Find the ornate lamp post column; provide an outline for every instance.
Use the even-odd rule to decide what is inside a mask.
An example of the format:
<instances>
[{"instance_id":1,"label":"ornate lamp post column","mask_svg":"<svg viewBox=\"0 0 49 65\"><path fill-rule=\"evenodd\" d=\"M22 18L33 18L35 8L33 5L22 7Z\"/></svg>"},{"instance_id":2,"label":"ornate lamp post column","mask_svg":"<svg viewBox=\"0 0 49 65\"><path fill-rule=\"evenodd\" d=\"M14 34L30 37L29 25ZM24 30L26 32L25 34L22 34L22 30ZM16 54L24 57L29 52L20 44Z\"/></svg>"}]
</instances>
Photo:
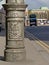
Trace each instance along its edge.
<instances>
[{"instance_id":1,"label":"ornate lamp post column","mask_svg":"<svg viewBox=\"0 0 49 65\"><path fill-rule=\"evenodd\" d=\"M4 52L5 61L20 61L25 60L25 52L24 39L24 23L25 19L24 21L25 13L25 8L28 6L24 4L24 0L6 0L6 4L3 5L3 6L6 11L6 48Z\"/></svg>"}]
</instances>

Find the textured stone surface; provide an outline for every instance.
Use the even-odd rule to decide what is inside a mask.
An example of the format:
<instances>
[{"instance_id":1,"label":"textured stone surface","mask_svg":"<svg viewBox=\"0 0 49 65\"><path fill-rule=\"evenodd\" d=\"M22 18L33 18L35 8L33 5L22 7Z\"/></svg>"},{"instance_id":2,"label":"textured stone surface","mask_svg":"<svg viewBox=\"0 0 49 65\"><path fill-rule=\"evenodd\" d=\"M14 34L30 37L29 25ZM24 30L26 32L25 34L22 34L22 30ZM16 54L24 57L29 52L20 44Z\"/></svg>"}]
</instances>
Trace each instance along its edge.
<instances>
[{"instance_id":1,"label":"textured stone surface","mask_svg":"<svg viewBox=\"0 0 49 65\"><path fill-rule=\"evenodd\" d=\"M17 0L17 3L20 4L24 4L24 0Z\"/></svg>"},{"instance_id":2,"label":"textured stone surface","mask_svg":"<svg viewBox=\"0 0 49 65\"><path fill-rule=\"evenodd\" d=\"M18 0L6 0L6 3L14 3Z\"/></svg>"},{"instance_id":3,"label":"textured stone surface","mask_svg":"<svg viewBox=\"0 0 49 65\"><path fill-rule=\"evenodd\" d=\"M11 22L9 22L7 24L8 25L8 32L7 32L7 35L8 35L8 40L17 40L18 39L18 40L22 40L24 36L24 33L23 33L24 32L23 29L25 28L23 27L23 21L22 22L16 22L16 21L15 22L14 21L13 22L12 21ZM23 32L22 31L23 31Z\"/></svg>"},{"instance_id":4,"label":"textured stone surface","mask_svg":"<svg viewBox=\"0 0 49 65\"><path fill-rule=\"evenodd\" d=\"M8 0L6 1L7 3L3 5L5 10L6 10L6 48L4 52L4 55L5 61L19 61L17 60L21 61L25 60L25 55L26 55L24 43L24 24L25 18L24 20L25 14L25 9L27 5L24 4L24 0Z\"/></svg>"},{"instance_id":5,"label":"textured stone surface","mask_svg":"<svg viewBox=\"0 0 49 65\"><path fill-rule=\"evenodd\" d=\"M25 15L26 14L22 11L8 11L7 16L10 17L24 17ZM21 13L21 14L20 15L20 13Z\"/></svg>"},{"instance_id":6,"label":"textured stone surface","mask_svg":"<svg viewBox=\"0 0 49 65\"><path fill-rule=\"evenodd\" d=\"M24 4L24 0L7 0L7 3L13 3Z\"/></svg>"},{"instance_id":7,"label":"textured stone surface","mask_svg":"<svg viewBox=\"0 0 49 65\"><path fill-rule=\"evenodd\" d=\"M5 50L5 60L8 61L15 61L13 62L18 61L23 61L27 58L25 58L26 56L25 52L26 54L25 49L21 48L23 49L11 49Z\"/></svg>"}]
</instances>

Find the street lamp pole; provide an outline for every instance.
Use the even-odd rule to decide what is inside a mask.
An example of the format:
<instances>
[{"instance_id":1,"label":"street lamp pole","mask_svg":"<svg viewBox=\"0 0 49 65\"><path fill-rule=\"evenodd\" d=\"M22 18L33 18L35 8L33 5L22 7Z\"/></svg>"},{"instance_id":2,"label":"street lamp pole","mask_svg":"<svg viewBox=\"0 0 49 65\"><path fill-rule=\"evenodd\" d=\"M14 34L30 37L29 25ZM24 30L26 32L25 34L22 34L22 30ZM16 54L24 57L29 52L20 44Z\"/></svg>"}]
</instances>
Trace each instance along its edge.
<instances>
[{"instance_id":1,"label":"street lamp pole","mask_svg":"<svg viewBox=\"0 0 49 65\"><path fill-rule=\"evenodd\" d=\"M25 53L26 55L25 51L24 40L24 23L25 19L24 21L25 14L25 10L27 6L27 5L24 4L24 0L6 0L6 4L3 5L3 6L6 11L6 47L4 53L5 62L6 61L20 61L25 60Z\"/></svg>"}]
</instances>

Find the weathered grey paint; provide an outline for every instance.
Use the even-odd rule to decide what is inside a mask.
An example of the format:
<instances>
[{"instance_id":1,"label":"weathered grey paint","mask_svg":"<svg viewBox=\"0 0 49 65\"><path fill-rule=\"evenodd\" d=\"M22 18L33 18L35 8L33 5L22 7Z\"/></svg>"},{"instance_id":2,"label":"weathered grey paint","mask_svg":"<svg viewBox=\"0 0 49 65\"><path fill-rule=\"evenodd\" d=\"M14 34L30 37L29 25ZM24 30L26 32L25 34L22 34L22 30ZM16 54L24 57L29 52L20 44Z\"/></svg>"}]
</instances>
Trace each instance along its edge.
<instances>
[{"instance_id":1,"label":"weathered grey paint","mask_svg":"<svg viewBox=\"0 0 49 65\"><path fill-rule=\"evenodd\" d=\"M25 18L24 20L25 15L24 11L25 13L25 9L27 5L24 4L24 0L7 0L7 3L3 5L5 10L6 10L6 48L4 52L4 56L6 61L21 61L25 60L26 53L25 52L24 39L24 24Z\"/></svg>"}]
</instances>

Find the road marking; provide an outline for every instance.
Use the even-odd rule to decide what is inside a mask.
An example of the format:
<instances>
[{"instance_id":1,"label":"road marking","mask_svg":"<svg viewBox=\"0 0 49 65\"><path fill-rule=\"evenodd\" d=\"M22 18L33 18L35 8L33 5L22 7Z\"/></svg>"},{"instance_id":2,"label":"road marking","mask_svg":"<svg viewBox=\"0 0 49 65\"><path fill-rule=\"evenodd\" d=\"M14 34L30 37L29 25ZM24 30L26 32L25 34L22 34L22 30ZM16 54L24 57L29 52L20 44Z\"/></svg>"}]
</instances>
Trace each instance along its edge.
<instances>
[{"instance_id":1,"label":"road marking","mask_svg":"<svg viewBox=\"0 0 49 65\"><path fill-rule=\"evenodd\" d=\"M36 37L33 35L35 39L36 39L46 47L49 48L49 46L44 42L40 40Z\"/></svg>"},{"instance_id":2,"label":"road marking","mask_svg":"<svg viewBox=\"0 0 49 65\"><path fill-rule=\"evenodd\" d=\"M49 49L44 45L42 44L38 41L34 39L36 43L37 43L41 46L49 53Z\"/></svg>"},{"instance_id":3,"label":"road marking","mask_svg":"<svg viewBox=\"0 0 49 65\"><path fill-rule=\"evenodd\" d=\"M38 41L44 45L45 47L49 48L49 46L47 44L40 40L38 38L33 35L34 39L38 40Z\"/></svg>"},{"instance_id":4,"label":"road marking","mask_svg":"<svg viewBox=\"0 0 49 65\"><path fill-rule=\"evenodd\" d=\"M41 46L49 53L49 46L47 44L40 40L32 34L30 32L26 31L28 36L30 35L30 38L32 35L32 39L34 39L36 43L37 43Z\"/></svg>"}]
</instances>

